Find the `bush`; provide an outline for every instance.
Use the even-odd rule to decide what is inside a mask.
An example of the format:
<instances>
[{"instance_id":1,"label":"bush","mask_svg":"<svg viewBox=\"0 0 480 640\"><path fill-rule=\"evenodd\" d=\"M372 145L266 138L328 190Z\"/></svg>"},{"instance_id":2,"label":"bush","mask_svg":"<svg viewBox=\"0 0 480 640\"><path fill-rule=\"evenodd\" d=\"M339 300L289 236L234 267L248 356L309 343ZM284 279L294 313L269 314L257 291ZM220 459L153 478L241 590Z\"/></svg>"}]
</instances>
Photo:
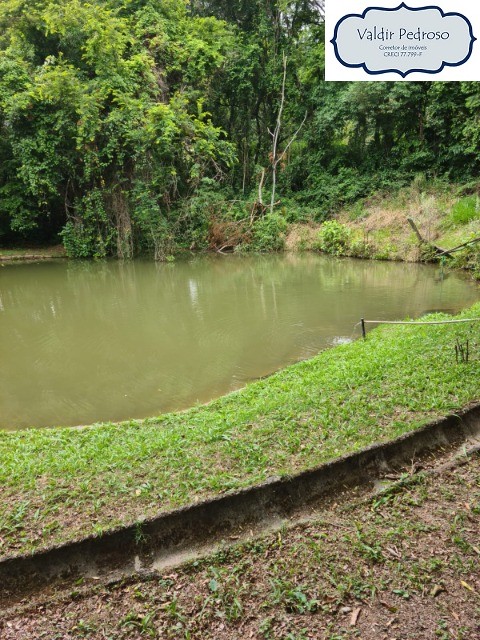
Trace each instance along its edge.
<instances>
[{"instance_id":1,"label":"bush","mask_svg":"<svg viewBox=\"0 0 480 640\"><path fill-rule=\"evenodd\" d=\"M68 220L60 234L68 257L75 258L103 258L112 254L115 242L115 230L111 226L105 207L105 194L99 189L95 189L82 198L78 203L75 220Z\"/></svg>"},{"instance_id":2,"label":"bush","mask_svg":"<svg viewBox=\"0 0 480 640\"><path fill-rule=\"evenodd\" d=\"M206 249L209 245L209 236L211 227L220 221L231 220L231 206L228 200L228 194L220 192L207 183L199 187L193 196L184 201L177 215L177 221L175 225L175 236L182 247L187 249L192 246L198 250Z\"/></svg>"},{"instance_id":3,"label":"bush","mask_svg":"<svg viewBox=\"0 0 480 640\"><path fill-rule=\"evenodd\" d=\"M474 244L457 253L448 264L454 268L458 268L467 269L471 271L475 280L480 280L480 249L478 244Z\"/></svg>"},{"instance_id":4,"label":"bush","mask_svg":"<svg viewBox=\"0 0 480 640\"><path fill-rule=\"evenodd\" d=\"M250 250L259 252L280 251L284 249L285 245L285 237L287 229L287 222L280 214L268 214L256 221L253 228L252 240L249 246Z\"/></svg>"},{"instance_id":5,"label":"bush","mask_svg":"<svg viewBox=\"0 0 480 640\"><path fill-rule=\"evenodd\" d=\"M367 216L368 212L365 207L363 200L357 200L355 204L350 207L348 212L349 220L353 222L357 220L361 219Z\"/></svg>"},{"instance_id":6,"label":"bush","mask_svg":"<svg viewBox=\"0 0 480 640\"><path fill-rule=\"evenodd\" d=\"M82 258L84 259L93 257L98 258L104 258L107 252L104 241L100 234L96 235L93 229L87 227L81 223L75 223L68 221L60 233L67 256L71 258Z\"/></svg>"},{"instance_id":7,"label":"bush","mask_svg":"<svg viewBox=\"0 0 480 640\"><path fill-rule=\"evenodd\" d=\"M351 238L351 230L345 225L340 223L335 220L331 220L324 223L319 233L319 248L326 253L332 255L342 255L348 252Z\"/></svg>"}]
</instances>

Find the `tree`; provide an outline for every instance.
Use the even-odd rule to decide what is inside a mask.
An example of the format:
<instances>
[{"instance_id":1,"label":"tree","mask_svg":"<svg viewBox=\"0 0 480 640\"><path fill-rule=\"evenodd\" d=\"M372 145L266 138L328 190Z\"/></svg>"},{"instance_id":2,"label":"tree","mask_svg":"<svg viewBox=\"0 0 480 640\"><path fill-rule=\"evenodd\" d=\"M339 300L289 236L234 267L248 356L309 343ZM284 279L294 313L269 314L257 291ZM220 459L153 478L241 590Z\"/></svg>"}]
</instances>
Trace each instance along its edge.
<instances>
[{"instance_id":1,"label":"tree","mask_svg":"<svg viewBox=\"0 0 480 640\"><path fill-rule=\"evenodd\" d=\"M33 20L29 17L27 5L9 2L3 9L0 23L6 26L0 57L1 119L4 143L2 148L9 171L5 173L0 188L14 206L10 229L25 231L44 225L46 217L54 217L64 225L63 238L69 254L81 256L114 254L129 258L137 247L154 244L158 249L159 239L175 221L171 214L174 202L195 190L204 175L220 176L235 160L234 150L203 106L213 75L222 65L232 37L226 25L212 18L190 18L184 2L170 2L157 9L154 2L140 3L131 14L122 6L110 9L102 3L91 4L77 0L53 3L37 1Z\"/></svg>"}]
</instances>

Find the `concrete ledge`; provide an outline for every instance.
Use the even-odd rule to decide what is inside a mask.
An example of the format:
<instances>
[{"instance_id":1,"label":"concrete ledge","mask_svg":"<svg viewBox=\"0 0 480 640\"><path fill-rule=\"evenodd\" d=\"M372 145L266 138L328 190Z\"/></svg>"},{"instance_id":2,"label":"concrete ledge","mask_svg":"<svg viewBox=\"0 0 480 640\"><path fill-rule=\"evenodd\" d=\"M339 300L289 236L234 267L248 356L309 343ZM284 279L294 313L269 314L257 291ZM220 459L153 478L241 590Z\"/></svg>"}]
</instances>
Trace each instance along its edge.
<instances>
[{"instance_id":1,"label":"concrete ledge","mask_svg":"<svg viewBox=\"0 0 480 640\"><path fill-rule=\"evenodd\" d=\"M460 446L469 439L480 435L480 404L430 424L388 443L374 445L364 450L297 475L274 480L181 509L161 514L155 518L107 533L99 537L92 537L28 556L17 557L0 562L0 604L12 604L63 579L90 578L95 577L105 579L147 571L160 565L169 557L178 557L194 548L227 538L246 530L254 529L258 531L269 527L272 522L286 519L303 510L320 506L346 489L371 485L388 472L442 450Z\"/></svg>"}]
</instances>

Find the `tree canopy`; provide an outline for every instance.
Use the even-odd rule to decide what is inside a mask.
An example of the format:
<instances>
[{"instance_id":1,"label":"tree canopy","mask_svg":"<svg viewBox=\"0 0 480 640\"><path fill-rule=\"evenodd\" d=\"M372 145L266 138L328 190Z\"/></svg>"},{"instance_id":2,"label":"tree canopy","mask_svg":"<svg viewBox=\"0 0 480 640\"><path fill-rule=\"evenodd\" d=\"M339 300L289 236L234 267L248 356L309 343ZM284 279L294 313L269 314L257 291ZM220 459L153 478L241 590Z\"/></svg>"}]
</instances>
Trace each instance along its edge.
<instances>
[{"instance_id":1,"label":"tree canopy","mask_svg":"<svg viewBox=\"0 0 480 640\"><path fill-rule=\"evenodd\" d=\"M278 216L296 216L280 206L287 201L296 212L307 204L318 218L329 215L337 207L373 192L407 183L418 173L466 181L474 178L479 169L480 89L477 83L417 83L413 82L333 83L324 82L324 32L321 1L315 0L48 0L2 0L0 10L0 241L26 240L51 241L60 234L69 254L80 257L116 255L125 258L144 251L163 257L176 245L204 247L215 221L251 219L261 179L266 190L271 188L272 166L280 160ZM272 137L280 109L284 55L287 61L283 121L276 159L272 157ZM305 124L285 154L285 148L306 116Z\"/></svg>"}]
</instances>

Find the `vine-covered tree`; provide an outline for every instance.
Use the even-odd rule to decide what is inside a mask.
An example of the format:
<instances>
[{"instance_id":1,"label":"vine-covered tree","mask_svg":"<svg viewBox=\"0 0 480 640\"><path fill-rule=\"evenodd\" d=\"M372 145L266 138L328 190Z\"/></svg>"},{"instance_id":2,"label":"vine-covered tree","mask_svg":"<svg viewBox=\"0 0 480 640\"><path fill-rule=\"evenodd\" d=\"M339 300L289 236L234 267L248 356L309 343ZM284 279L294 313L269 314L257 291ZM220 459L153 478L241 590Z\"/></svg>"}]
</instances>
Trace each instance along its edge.
<instances>
[{"instance_id":1,"label":"vine-covered tree","mask_svg":"<svg viewBox=\"0 0 480 640\"><path fill-rule=\"evenodd\" d=\"M233 38L228 25L211 17L190 17L185 1L149 2L87 3L80 0L21 2L7 0L0 8L1 47L0 74L2 145L2 168L0 192L3 226L19 232L63 226L62 234L67 250L75 256L105 255L132 256L135 247L148 246L161 253L172 223L172 208L177 199L192 193L205 175L220 179L235 160L234 148L203 106L216 73L222 69Z\"/></svg>"}]
</instances>

